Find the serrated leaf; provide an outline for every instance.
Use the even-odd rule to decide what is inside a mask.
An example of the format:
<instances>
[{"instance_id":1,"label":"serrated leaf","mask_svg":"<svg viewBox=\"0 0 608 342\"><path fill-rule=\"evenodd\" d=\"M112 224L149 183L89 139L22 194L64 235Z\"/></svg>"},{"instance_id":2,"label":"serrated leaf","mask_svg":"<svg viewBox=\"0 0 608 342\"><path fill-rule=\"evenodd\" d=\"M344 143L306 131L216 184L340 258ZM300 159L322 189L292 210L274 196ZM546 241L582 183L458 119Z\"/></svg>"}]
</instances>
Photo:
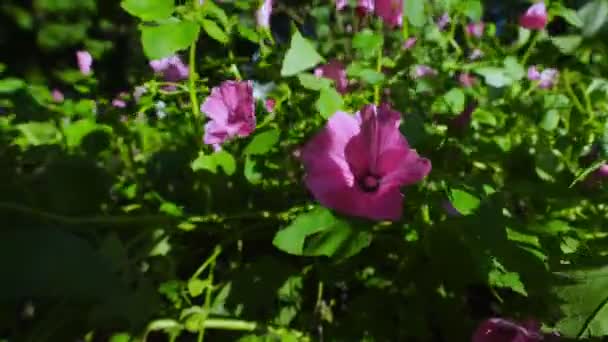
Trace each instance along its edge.
<instances>
[{"instance_id":1,"label":"serrated leaf","mask_svg":"<svg viewBox=\"0 0 608 342\"><path fill-rule=\"evenodd\" d=\"M214 21L206 19L202 19L202 26L205 32L212 38L223 44L224 44L228 43L229 39L228 35L217 25Z\"/></svg>"},{"instance_id":2,"label":"serrated leaf","mask_svg":"<svg viewBox=\"0 0 608 342\"><path fill-rule=\"evenodd\" d=\"M121 7L130 14L144 20L148 21L166 19L170 17L174 9L174 0L123 0L121 3Z\"/></svg>"},{"instance_id":3,"label":"serrated leaf","mask_svg":"<svg viewBox=\"0 0 608 342\"><path fill-rule=\"evenodd\" d=\"M140 26L142 33L142 41L144 52L149 59L158 59L170 56L181 50L188 48L198 37L200 28L198 24L190 21L173 21L155 26L148 26L144 25Z\"/></svg>"},{"instance_id":4,"label":"serrated leaf","mask_svg":"<svg viewBox=\"0 0 608 342\"><path fill-rule=\"evenodd\" d=\"M251 141L247 146L243 153L246 155L262 155L268 153L274 146L279 141L280 133L279 129L272 129L256 134Z\"/></svg>"},{"instance_id":5,"label":"serrated leaf","mask_svg":"<svg viewBox=\"0 0 608 342\"><path fill-rule=\"evenodd\" d=\"M318 53L311 42L306 39L296 30L292 36L290 48L288 50L282 64L281 72L281 76L285 77L292 76L304 71L312 68L324 60L322 56Z\"/></svg>"},{"instance_id":6,"label":"serrated leaf","mask_svg":"<svg viewBox=\"0 0 608 342\"><path fill-rule=\"evenodd\" d=\"M608 267L600 267L602 268L583 269L561 272L557 274L562 279L553 289L561 301L562 319L557 323L557 327L560 333L565 337L577 338L600 337L608 335Z\"/></svg>"},{"instance_id":7,"label":"serrated leaf","mask_svg":"<svg viewBox=\"0 0 608 342\"><path fill-rule=\"evenodd\" d=\"M277 232L273 240L273 244L279 249L290 254L309 256L334 256L339 255L343 257L351 256L357 253L362 249L368 246L371 241L371 236L368 232L356 231L344 220L337 218L326 208L318 207L312 211L300 215L287 227Z\"/></svg>"},{"instance_id":8,"label":"serrated leaf","mask_svg":"<svg viewBox=\"0 0 608 342\"><path fill-rule=\"evenodd\" d=\"M457 211L463 215L468 215L474 212L479 206L481 201L475 196L463 190L455 189L450 190L450 200L452 204Z\"/></svg>"}]
</instances>

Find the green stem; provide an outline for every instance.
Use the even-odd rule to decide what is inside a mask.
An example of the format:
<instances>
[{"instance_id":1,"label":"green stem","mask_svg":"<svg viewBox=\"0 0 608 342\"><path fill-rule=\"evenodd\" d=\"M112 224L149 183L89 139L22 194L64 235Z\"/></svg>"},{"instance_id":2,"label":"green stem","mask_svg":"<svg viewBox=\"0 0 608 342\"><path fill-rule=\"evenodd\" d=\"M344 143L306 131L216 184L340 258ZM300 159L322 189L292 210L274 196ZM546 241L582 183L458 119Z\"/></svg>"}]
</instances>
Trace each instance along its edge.
<instances>
[{"instance_id":1,"label":"green stem","mask_svg":"<svg viewBox=\"0 0 608 342\"><path fill-rule=\"evenodd\" d=\"M254 331L258 328L258 324L254 322L250 322L246 321L230 319L207 319L204 324L205 328L210 329L230 330L239 331Z\"/></svg>"},{"instance_id":2,"label":"green stem","mask_svg":"<svg viewBox=\"0 0 608 342\"><path fill-rule=\"evenodd\" d=\"M197 77L196 68L196 48L198 37L197 37L190 46L189 55L189 89L192 111L194 121L197 122L200 115L200 110L198 102L196 87L196 81ZM195 11L198 10L199 4L199 0L193 0L192 2Z\"/></svg>"},{"instance_id":3,"label":"green stem","mask_svg":"<svg viewBox=\"0 0 608 342\"><path fill-rule=\"evenodd\" d=\"M382 73L382 68L383 50L383 46L381 46L378 52L376 68L377 73ZM374 102L375 104L380 105L381 95L380 97L381 88L381 84L378 84L374 86ZM383 26L381 22L381 29L380 27L381 31Z\"/></svg>"},{"instance_id":4,"label":"green stem","mask_svg":"<svg viewBox=\"0 0 608 342\"><path fill-rule=\"evenodd\" d=\"M528 48L524 54L523 58L522 59L521 64L525 66L530 55L532 51L536 46L537 43L541 33L535 32L529 45Z\"/></svg>"},{"instance_id":5,"label":"green stem","mask_svg":"<svg viewBox=\"0 0 608 342\"><path fill-rule=\"evenodd\" d=\"M575 94L570 82L570 75L569 70L565 69L563 73L564 84L567 92L574 104L578 111L579 109L580 113L586 113L585 109L578 98L576 94Z\"/></svg>"},{"instance_id":6,"label":"green stem","mask_svg":"<svg viewBox=\"0 0 608 342\"><path fill-rule=\"evenodd\" d=\"M214 253L211 258L211 262L209 268L209 275L208 277L209 285L206 290L205 297L204 308L205 316L203 321L206 322L211 309L211 297L213 289L214 271L217 256L221 253L221 246L217 245L215 249ZM203 342L205 330L208 325L204 324L199 332L199 342Z\"/></svg>"}]
</instances>

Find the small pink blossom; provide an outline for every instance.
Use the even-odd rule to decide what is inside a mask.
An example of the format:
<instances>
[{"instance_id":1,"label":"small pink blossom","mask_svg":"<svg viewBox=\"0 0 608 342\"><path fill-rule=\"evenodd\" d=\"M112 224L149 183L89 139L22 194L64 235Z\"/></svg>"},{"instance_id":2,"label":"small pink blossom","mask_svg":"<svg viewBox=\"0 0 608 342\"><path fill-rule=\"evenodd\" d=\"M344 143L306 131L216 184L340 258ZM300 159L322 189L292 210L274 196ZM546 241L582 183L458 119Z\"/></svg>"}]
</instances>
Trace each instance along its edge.
<instances>
[{"instance_id":1,"label":"small pink blossom","mask_svg":"<svg viewBox=\"0 0 608 342\"><path fill-rule=\"evenodd\" d=\"M57 89L53 89L51 94L54 102L63 102L64 100L64 95L61 91Z\"/></svg>"},{"instance_id":2,"label":"small pink blossom","mask_svg":"<svg viewBox=\"0 0 608 342\"><path fill-rule=\"evenodd\" d=\"M260 6L256 13L256 18L258 27L269 29L270 27L270 19L272 14L273 6L273 0L264 0L263 4Z\"/></svg>"},{"instance_id":3,"label":"small pink blossom","mask_svg":"<svg viewBox=\"0 0 608 342\"><path fill-rule=\"evenodd\" d=\"M356 9L358 14L361 16L364 16L369 14L373 12L375 8L375 0L358 0Z\"/></svg>"},{"instance_id":4,"label":"small pink blossom","mask_svg":"<svg viewBox=\"0 0 608 342\"><path fill-rule=\"evenodd\" d=\"M533 81L537 81L540 80L540 73L537 66L531 66L528 68L527 75L528 79Z\"/></svg>"},{"instance_id":5,"label":"small pink blossom","mask_svg":"<svg viewBox=\"0 0 608 342\"><path fill-rule=\"evenodd\" d=\"M255 104L253 94L253 81L225 81L220 86L214 87L209 95L201 107L201 111L207 114L210 119L205 126L205 133L204 140L205 144L214 145L219 145L232 138L238 136L242 137L250 135L255 129L256 124L255 109Z\"/></svg>"},{"instance_id":6,"label":"small pink blossom","mask_svg":"<svg viewBox=\"0 0 608 342\"><path fill-rule=\"evenodd\" d=\"M385 24L392 28L401 26L403 18L403 0L375 0L375 13L383 20Z\"/></svg>"},{"instance_id":7,"label":"small pink blossom","mask_svg":"<svg viewBox=\"0 0 608 342\"><path fill-rule=\"evenodd\" d=\"M473 61L482 58L484 55L483 51L481 49L475 48L469 55L469 60Z\"/></svg>"},{"instance_id":8,"label":"small pink blossom","mask_svg":"<svg viewBox=\"0 0 608 342\"><path fill-rule=\"evenodd\" d=\"M348 0L335 0L336 8L337 11L340 11L344 9L348 4Z\"/></svg>"},{"instance_id":9,"label":"small pink blossom","mask_svg":"<svg viewBox=\"0 0 608 342\"><path fill-rule=\"evenodd\" d=\"M429 76L435 76L438 74L436 70L426 65L416 65L414 68L414 78L421 78Z\"/></svg>"},{"instance_id":10,"label":"small pink blossom","mask_svg":"<svg viewBox=\"0 0 608 342\"><path fill-rule=\"evenodd\" d=\"M444 30L447 25L451 22L451 19L448 13L445 13L441 15L437 22L437 25L440 30Z\"/></svg>"},{"instance_id":11,"label":"small pink blossom","mask_svg":"<svg viewBox=\"0 0 608 342\"><path fill-rule=\"evenodd\" d=\"M466 31L467 35L472 36L477 38L481 38L483 36L484 32L485 26L484 22L478 22L474 23L469 23L466 27Z\"/></svg>"},{"instance_id":12,"label":"small pink blossom","mask_svg":"<svg viewBox=\"0 0 608 342\"><path fill-rule=\"evenodd\" d=\"M608 164L603 164L594 172L596 176L603 178L608 178Z\"/></svg>"},{"instance_id":13,"label":"small pink blossom","mask_svg":"<svg viewBox=\"0 0 608 342\"><path fill-rule=\"evenodd\" d=\"M545 5L543 1L541 1L531 6L520 18L520 26L532 30L540 30L544 29L548 22L548 16Z\"/></svg>"},{"instance_id":14,"label":"small pink blossom","mask_svg":"<svg viewBox=\"0 0 608 342\"><path fill-rule=\"evenodd\" d=\"M559 74L558 70L553 68L547 68L541 72L539 82L539 88L544 89L548 89L553 87L557 82Z\"/></svg>"},{"instance_id":15,"label":"small pink blossom","mask_svg":"<svg viewBox=\"0 0 608 342\"><path fill-rule=\"evenodd\" d=\"M150 67L153 69L155 73L163 74L163 79L168 82L178 82L184 79L188 78L189 74L188 66L183 63L179 56L175 55L157 60L153 60L149 62Z\"/></svg>"},{"instance_id":16,"label":"small pink blossom","mask_svg":"<svg viewBox=\"0 0 608 342\"><path fill-rule=\"evenodd\" d=\"M118 108L125 108L127 105L125 101L121 99L117 98L112 100L112 106Z\"/></svg>"},{"instance_id":17,"label":"small pink blossom","mask_svg":"<svg viewBox=\"0 0 608 342\"><path fill-rule=\"evenodd\" d=\"M76 54L77 62L80 72L84 75L90 75L92 71L92 65L93 59L90 53L87 51L81 50L83 51L77 51Z\"/></svg>"},{"instance_id":18,"label":"small pink blossom","mask_svg":"<svg viewBox=\"0 0 608 342\"><path fill-rule=\"evenodd\" d=\"M459 73L458 80L459 82L462 87L466 88L471 87L474 85L476 80L475 77L470 74L470 73L465 72L460 74Z\"/></svg>"},{"instance_id":19,"label":"small pink blossom","mask_svg":"<svg viewBox=\"0 0 608 342\"><path fill-rule=\"evenodd\" d=\"M521 324L508 320L500 318L492 318L485 321L478 327L473 336L472 342L539 342L545 340L543 335L540 331L540 323L531 320Z\"/></svg>"},{"instance_id":20,"label":"small pink blossom","mask_svg":"<svg viewBox=\"0 0 608 342\"><path fill-rule=\"evenodd\" d=\"M417 38L415 37L409 37L403 44L403 49L408 50L414 47L417 42Z\"/></svg>"},{"instance_id":21,"label":"small pink blossom","mask_svg":"<svg viewBox=\"0 0 608 342\"><path fill-rule=\"evenodd\" d=\"M334 81L337 91L343 94L347 92L348 88L348 81L345 67L342 63L336 60L333 60L328 63L322 66L316 68L314 72L315 76L319 77L323 77Z\"/></svg>"},{"instance_id":22,"label":"small pink blossom","mask_svg":"<svg viewBox=\"0 0 608 342\"><path fill-rule=\"evenodd\" d=\"M268 98L270 99L266 99L264 105L265 103L265 109L270 113L274 111L276 104L276 100L272 99Z\"/></svg>"},{"instance_id":23,"label":"small pink blossom","mask_svg":"<svg viewBox=\"0 0 608 342\"><path fill-rule=\"evenodd\" d=\"M325 127L318 133L302 148L301 156L306 172L305 182L308 188L321 204L344 214L378 220L399 220L402 215L402 206L403 196L400 190L402 186L414 184L426 177L431 169L431 163L428 159L422 158L411 148L399 129L401 114L385 104L380 106L368 105L354 116L343 112L337 112L328 121Z\"/></svg>"}]
</instances>

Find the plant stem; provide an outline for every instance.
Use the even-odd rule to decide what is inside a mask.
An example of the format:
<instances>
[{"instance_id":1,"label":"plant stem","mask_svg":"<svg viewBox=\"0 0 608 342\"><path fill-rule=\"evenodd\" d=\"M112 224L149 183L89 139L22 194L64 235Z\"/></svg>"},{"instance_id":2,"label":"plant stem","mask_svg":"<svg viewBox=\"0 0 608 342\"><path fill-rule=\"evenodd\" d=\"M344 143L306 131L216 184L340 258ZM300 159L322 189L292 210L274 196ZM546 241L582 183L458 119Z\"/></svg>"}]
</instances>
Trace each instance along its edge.
<instances>
[{"instance_id":1,"label":"plant stem","mask_svg":"<svg viewBox=\"0 0 608 342\"><path fill-rule=\"evenodd\" d=\"M196 81L197 77L196 68L196 49L198 38L198 36L190 46L189 55L189 90L192 110L193 118L195 123L199 120L200 114L200 110L198 102L196 87ZM199 0L194 0L192 1L195 11L199 8Z\"/></svg>"},{"instance_id":2,"label":"plant stem","mask_svg":"<svg viewBox=\"0 0 608 342\"><path fill-rule=\"evenodd\" d=\"M254 322L250 322L246 321L230 319L207 319L204 324L205 328L210 329L230 330L239 331L253 331L258 328L258 324Z\"/></svg>"},{"instance_id":3,"label":"plant stem","mask_svg":"<svg viewBox=\"0 0 608 342\"><path fill-rule=\"evenodd\" d=\"M521 63L524 67L525 66L530 55L532 51L535 47L538 41L540 34L541 33L535 32L529 45L522 59Z\"/></svg>"},{"instance_id":4,"label":"plant stem","mask_svg":"<svg viewBox=\"0 0 608 342\"><path fill-rule=\"evenodd\" d=\"M570 75L569 70L565 69L563 73L564 84L567 92L573 102L575 106L580 112L581 114L586 113L585 109L578 98L576 94L575 94L570 82Z\"/></svg>"}]
</instances>

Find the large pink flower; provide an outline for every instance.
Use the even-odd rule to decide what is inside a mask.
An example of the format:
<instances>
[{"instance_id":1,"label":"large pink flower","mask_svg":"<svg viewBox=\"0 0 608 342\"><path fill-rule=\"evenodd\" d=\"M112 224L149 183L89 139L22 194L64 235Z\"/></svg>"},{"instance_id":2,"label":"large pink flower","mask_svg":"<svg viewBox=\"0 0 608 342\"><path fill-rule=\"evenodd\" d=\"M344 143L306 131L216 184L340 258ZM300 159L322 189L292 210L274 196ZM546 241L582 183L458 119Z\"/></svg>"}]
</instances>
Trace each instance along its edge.
<instances>
[{"instance_id":1,"label":"large pink flower","mask_svg":"<svg viewBox=\"0 0 608 342\"><path fill-rule=\"evenodd\" d=\"M271 0L264 0L264 1L257 11L256 13L256 17L257 25L260 27L268 29L270 28L270 19L272 14L273 6L273 1Z\"/></svg>"},{"instance_id":2,"label":"large pink flower","mask_svg":"<svg viewBox=\"0 0 608 342\"><path fill-rule=\"evenodd\" d=\"M373 12L375 7L375 0L358 0L356 9L358 13L360 16L364 16L368 14Z\"/></svg>"},{"instance_id":3,"label":"large pink flower","mask_svg":"<svg viewBox=\"0 0 608 342\"><path fill-rule=\"evenodd\" d=\"M347 92L348 88L348 81L345 67L342 63L336 60L333 60L328 63L322 66L316 68L314 72L316 77L322 77L330 79L335 82L336 88L339 92L343 94Z\"/></svg>"},{"instance_id":4,"label":"large pink flower","mask_svg":"<svg viewBox=\"0 0 608 342\"><path fill-rule=\"evenodd\" d=\"M410 148L406 139L399 131L401 114L386 105L379 106L367 105L354 116L341 112L335 113L329 120L325 127L302 148L301 155L306 172L306 184L317 200L323 205L345 214L377 220L399 220L402 214L402 203L403 197L400 191L400 187L421 181L431 170L430 160L419 157L416 151Z\"/></svg>"},{"instance_id":5,"label":"large pink flower","mask_svg":"<svg viewBox=\"0 0 608 342\"><path fill-rule=\"evenodd\" d=\"M252 81L225 81L218 87L214 87L211 93L201 107L201 111L207 114L210 119L205 126L205 133L204 140L205 144L218 145L236 136L246 137L255 130L256 123L255 112L255 106L253 94L253 85Z\"/></svg>"},{"instance_id":6,"label":"large pink flower","mask_svg":"<svg viewBox=\"0 0 608 342\"><path fill-rule=\"evenodd\" d=\"M521 16L519 25L527 29L536 30L540 30L544 29L548 22L548 16L544 2L541 1L533 5Z\"/></svg>"},{"instance_id":7,"label":"large pink flower","mask_svg":"<svg viewBox=\"0 0 608 342\"><path fill-rule=\"evenodd\" d=\"M403 10L403 0L375 0L375 13L383 19L384 23L391 27L396 27L402 25Z\"/></svg>"}]
</instances>

